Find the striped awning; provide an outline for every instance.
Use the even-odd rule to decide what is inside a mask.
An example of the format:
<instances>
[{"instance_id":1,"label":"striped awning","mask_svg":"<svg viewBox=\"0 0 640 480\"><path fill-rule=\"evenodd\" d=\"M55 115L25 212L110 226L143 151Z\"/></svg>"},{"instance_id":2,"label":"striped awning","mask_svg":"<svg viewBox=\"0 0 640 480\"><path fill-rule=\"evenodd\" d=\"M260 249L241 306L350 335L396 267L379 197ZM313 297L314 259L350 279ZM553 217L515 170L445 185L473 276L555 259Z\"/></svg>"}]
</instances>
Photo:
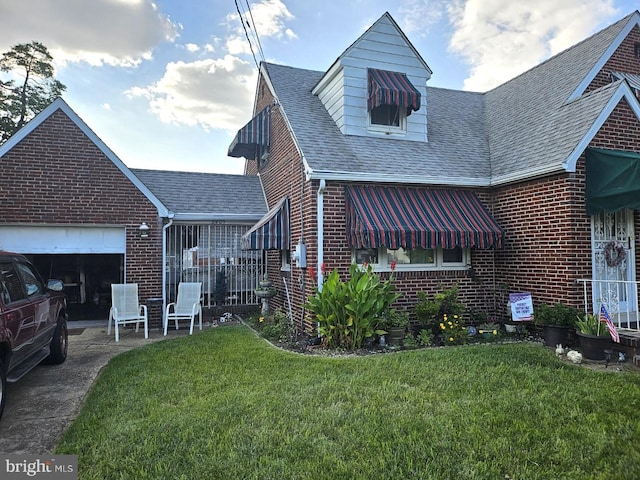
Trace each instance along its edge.
<instances>
[{"instance_id":1,"label":"striped awning","mask_svg":"<svg viewBox=\"0 0 640 480\"><path fill-rule=\"evenodd\" d=\"M244 250L286 250L290 248L290 231L289 208L289 201L288 197L284 197L259 221L241 238L241 248Z\"/></svg>"},{"instance_id":2,"label":"striped awning","mask_svg":"<svg viewBox=\"0 0 640 480\"><path fill-rule=\"evenodd\" d=\"M346 186L346 220L349 246L356 248L369 248L386 247L390 249L405 248L431 248L440 247L448 249L456 247L486 249L502 247L504 232L476 195L472 191L416 188L367 186Z\"/></svg>"},{"instance_id":3,"label":"striped awning","mask_svg":"<svg viewBox=\"0 0 640 480\"><path fill-rule=\"evenodd\" d=\"M368 112L381 105L394 105L406 108L407 115L410 115L411 111L416 111L420 109L421 97L420 92L413 86L404 73L393 72L389 71L374 69L368 69Z\"/></svg>"},{"instance_id":4,"label":"striped awning","mask_svg":"<svg viewBox=\"0 0 640 480\"><path fill-rule=\"evenodd\" d=\"M270 144L270 113L271 107L267 106L256 115L253 119L240 129L230 145L228 149L228 156L235 157L243 157L249 159L260 159L266 153L268 153Z\"/></svg>"}]
</instances>

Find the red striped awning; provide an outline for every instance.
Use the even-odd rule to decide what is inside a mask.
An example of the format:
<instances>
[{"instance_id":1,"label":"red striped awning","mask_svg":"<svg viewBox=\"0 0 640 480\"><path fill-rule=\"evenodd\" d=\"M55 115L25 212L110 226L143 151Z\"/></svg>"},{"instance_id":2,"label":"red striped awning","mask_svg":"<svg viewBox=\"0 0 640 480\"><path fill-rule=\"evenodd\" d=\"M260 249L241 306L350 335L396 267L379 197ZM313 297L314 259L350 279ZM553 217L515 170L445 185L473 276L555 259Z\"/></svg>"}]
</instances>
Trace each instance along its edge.
<instances>
[{"instance_id":1,"label":"red striped awning","mask_svg":"<svg viewBox=\"0 0 640 480\"><path fill-rule=\"evenodd\" d=\"M409 115L413 111L420 110L421 98L420 92L413 86L404 73L393 72L384 70L372 69L368 69L368 112L381 105L393 105L406 108L406 114Z\"/></svg>"},{"instance_id":2,"label":"red striped awning","mask_svg":"<svg viewBox=\"0 0 640 480\"><path fill-rule=\"evenodd\" d=\"M288 250L290 247L290 231L289 208L289 201L288 197L284 197L260 220L241 238L241 246L242 250Z\"/></svg>"},{"instance_id":3,"label":"red striped awning","mask_svg":"<svg viewBox=\"0 0 640 480\"><path fill-rule=\"evenodd\" d=\"M269 151L270 143L270 105L257 113L253 119L240 129L228 149L228 156L235 157L243 157L249 159L260 159L263 155Z\"/></svg>"},{"instance_id":4,"label":"red striped awning","mask_svg":"<svg viewBox=\"0 0 640 480\"><path fill-rule=\"evenodd\" d=\"M439 247L450 249L454 247L488 249L502 247L504 232L476 195L472 191L416 188L367 186L347 186L345 199L348 242L352 248L371 248L386 247L390 249L405 248L432 248Z\"/></svg>"}]
</instances>

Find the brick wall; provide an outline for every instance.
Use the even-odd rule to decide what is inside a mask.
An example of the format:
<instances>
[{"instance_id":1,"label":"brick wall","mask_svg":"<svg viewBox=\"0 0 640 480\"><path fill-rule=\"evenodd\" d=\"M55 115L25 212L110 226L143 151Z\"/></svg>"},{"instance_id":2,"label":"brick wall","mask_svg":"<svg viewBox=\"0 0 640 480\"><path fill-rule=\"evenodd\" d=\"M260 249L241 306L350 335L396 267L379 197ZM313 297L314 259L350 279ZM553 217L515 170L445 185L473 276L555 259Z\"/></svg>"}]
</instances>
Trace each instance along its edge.
<instances>
[{"instance_id":1,"label":"brick wall","mask_svg":"<svg viewBox=\"0 0 640 480\"><path fill-rule=\"evenodd\" d=\"M636 25L629 33L588 87L587 92L591 91L611 83L610 71L614 71L640 75L640 58L635 57L635 45L640 42L640 28Z\"/></svg>"},{"instance_id":2,"label":"brick wall","mask_svg":"<svg viewBox=\"0 0 640 480\"><path fill-rule=\"evenodd\" d=\"M494 216L506 232L505 250L496 253L498 282L508 284L510 291L531 291L534 299L534 304L564 302L580 308L583 304L583 290L575 281L582 278L592 279L591 258L591 218L586 214L585 191L585 162L583 154L577 164L575 173L566 173L496 188L494 202ZM590 143L590 147L640 151L640 125L624 99L615 109ZM638 252L638 236L634 235L635 248ZM635 213L636 229L638 229L638 212ZM636 255L636 270L640 266Z\"/></svg>"},{"instance_id":3,"label":"brick wall","mask_svg":"<svg viewBox=\"0 0 640 480\"><path fill-rule=\"evenodd\" d=\"M116 225L126 227L126 282L138 283L141 299L162 295L162 227L156 209L149 201L73 122L59 109L15 146L1 160L3 180L0 184L0 223L26 223L56 225ZM143 221L150 225L149 238L141 239L138 228Z\"/></svg>"}]
</instances>

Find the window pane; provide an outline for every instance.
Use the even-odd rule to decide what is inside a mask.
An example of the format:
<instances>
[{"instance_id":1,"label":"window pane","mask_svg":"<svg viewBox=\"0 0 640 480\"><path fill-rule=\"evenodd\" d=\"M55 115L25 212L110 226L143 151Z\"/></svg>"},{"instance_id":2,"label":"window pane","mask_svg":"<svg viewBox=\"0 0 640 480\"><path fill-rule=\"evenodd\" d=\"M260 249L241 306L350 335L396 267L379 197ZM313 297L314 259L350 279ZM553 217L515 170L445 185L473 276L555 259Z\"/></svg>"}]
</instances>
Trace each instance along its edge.
<instances>
[{"instance_id":1,"label":"window pane","mask_svg":"<svg viewBox=\"0 0 640 480\"><path fill-rule=\"evenodd\" d=\"M396 250L388 250L387 257L388 264L394 261L398 264L434 264L434 249L424 249L420 248L412 249L404 249L402 247Z\"/></svg>"},{"instance_id":2,"label":"window pane","mask_svg":"<svg viewBox=\"0 0 640 480\"><path fill-rule=\"evenodd\" d=\"M365 262L371 264L378 264L378 256L377 249L358 249L355 251L356 263L361 264Z\"/></svg>"},{"instance_id":3,"label":"window pane","mask_svg":"<svg viewBox=\"0 0 640 480\"><path fill-rule=\"evenodd\" d=\"M462 263L463 259L462 249L460 247L456 247L452 249L443 249L443 263Z\"/></svg>"},{"instance_id":4,"label":"window pane","mask_svg":"<svg viewBox=\"0 0 640 480\"><path fill-rule=\"evenodd\" d=\"M31 268L31 267L25 264L18 263L17 266L23 279L27 289L27 296L30 297L34 295L44 294L44 288L42 284L35 273Z\"/></svg>"},{"instance_id":5,"label":"window pane","mask_svg":"<svg viewBox=\"0 0 640 480\"><path fill-rule=\"evenodd\" d=\"M376 125L380 125L393 126L400 127L400 112L398 106L392 105L381 105L371 110L371 124Z\"/></svg>"},{"instance_id":6,"label":"window pane","mask_svg":"<svg viewBox=\"0 0 640 480\"><path fill-rule=\"evenodd\" d=\"M2 290L3 300L5 304L24 299L25 295L23 290L21 281L14 269L12 264L2 264L0 267L0 280L2 283Z\"/></svg>"},{"instance_id":7,"label":"window pane","mask_svg":"<svg viewBox=\"0 0 640 480\"><path fill-rule=\"evenodd\" d=\"M410 250L411 259L411 263L416 264L431 264L435 263L435 249L427 249L418 248Z\"/></svg>"}]
</instances>

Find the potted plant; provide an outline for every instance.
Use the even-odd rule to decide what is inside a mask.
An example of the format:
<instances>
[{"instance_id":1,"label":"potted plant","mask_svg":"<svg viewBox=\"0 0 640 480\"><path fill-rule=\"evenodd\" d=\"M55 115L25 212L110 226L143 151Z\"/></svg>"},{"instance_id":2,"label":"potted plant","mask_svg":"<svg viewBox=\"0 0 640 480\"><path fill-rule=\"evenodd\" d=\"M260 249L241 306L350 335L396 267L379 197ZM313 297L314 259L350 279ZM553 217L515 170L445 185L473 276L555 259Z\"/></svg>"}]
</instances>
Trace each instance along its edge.
<instances>
[{"instance_id":1,"label":"potted plant","mask_svg":"<svg viewBox=\"0 0 640 480\"><path fill-rule=\"evenodd\" d=\"M407 311L399 311L395 309L391 309L386 312L385 329L388 333L388 339L390 344L397 345L399 344L405 336L407 328L409 324L409 316Z\"/></svg>"},{"instance_id":2,"label":"potted plant","mask_svg":"<svg viewBox=\"0 0 640 480\"><path fill-rule=\"evenodd\" d=\"M575 320L578 314L578 310L560 302L558 302L553 305L543 304L539 305L534 314L534 318L535 324L543 328L544 343L546 346L555 347L559 344L565 346L572 343L571 336L571 332L575 325Z\"/></svg>"},{"instance_id":3,"label":"potted plant","mask_svg":"<svg viewBox=\"0 0 640 480\"><path fill-rule=\"evenodd\" d=\"M579 338L582 354L584 358L592 360L605 360L606 356L605 352L610 342L610 334L605 323L600 321L598 315L585 313L583 316L577 316L576 324L576 332Z\"/></svg>"}]
</instances>

